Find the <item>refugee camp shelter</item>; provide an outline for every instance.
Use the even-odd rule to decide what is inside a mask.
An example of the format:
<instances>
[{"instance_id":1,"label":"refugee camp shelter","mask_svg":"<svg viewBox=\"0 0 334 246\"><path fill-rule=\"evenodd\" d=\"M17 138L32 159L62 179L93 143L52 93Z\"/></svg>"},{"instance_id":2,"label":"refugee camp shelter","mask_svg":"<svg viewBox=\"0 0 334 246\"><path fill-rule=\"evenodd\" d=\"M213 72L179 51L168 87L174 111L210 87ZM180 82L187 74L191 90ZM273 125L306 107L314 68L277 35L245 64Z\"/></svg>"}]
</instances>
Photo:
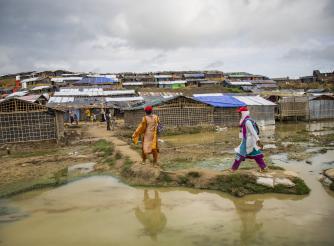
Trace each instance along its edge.
<instances>
[{"instance_id":1,"label":"refugee camp shelter","mask_svg":"<svg viewBox=\"0 0 334 246\"><path fill-rule=\"evenodd\" d=\"M246 106L246 104L240 101L232 96L227 95L211 94L196 94L198 95L194 95L194 99L206 104L210 105L215 108L214 109L213 121L214 125L225 126L238 126L239 124L240 118L237 109L242 106Z\"/></svg>"},{"instance_id":2,"label":"refugee camp shelter","mask_svg":"<svg viewBox=\"0 0 334 246\"><path fill-rule=\"evenodd\" d=\"M103 85L114 85L118 84L118 79L111 77L87 77L83 78L79 81L75 82L74 85L86 85L90 86Z\"/></svg>"},{"instance_id":3,"label":"refugee camp shelter","mask_svg":"<svg viewBox=\"0 0 334 246\"><path fill-rule=\"evenodd\" d=\"M309 101L309 116L310 120L312 120L333 119L334 117L334 96L326 95L323 95L315 97L311 97Z\"/></svg>"},{"instance_id":4,"label":"refugee camp shelter","mask_svg":"<svg viewBox=\"0 0 334 246\"><path fill-rule=\"evenodd\" d=\"M58 140L64 136L63 119L63 112L58 110L51 109L45 106L16 98L8 98L0 102L0 144L29 142L33 141L52 140Z\"/></svg>"},{"instance_id":5,"label":"refugee camp shelter","mask_svg":"<svg viewBox=\"0 0 334 246\"><path fill-rule=\"evenodd\" d=\"M138 125L141 121L143 116L145 115L144 108L149 105L154 106L154 113L158 115L160 119L164 126L169 127L189 126L202 125L213 125L213 107L207 104L191 98L179 95L180 96L149 97L145 97L145 103L137 106L129 108L124 110L124 120L125 126L130 127L134 127Z\"/></svg>"},{"instance_id":6,"label":"refugee camp shelter","mask_svg":"<svg viewBox=\"0 0 334 246\"><path fill-rule=\"evenodd\" d=\"M283 96L285 97L281 97L278 101L278 117L280 120L295 119L295 120L300 119L308 119L309 115L308 102L308 97L304 96Z\"/></svg>"},{"instance_id":7,"label":"refugee camp shelter","mask_svg":"<svg viewBox=\"0 0 334 246\"><path fill-rule=\"evenodd\" d=\"M38 94L31 94L29 95L28 95L20 97L21 100L24 100L30 102L39 104L44 105L46 104L48 100L47 96L49 95L45 94L47 95L42 94L36 95Z\"/></svg>"},{"instance_id":8,"label":"refugee camp shelter","mask_svg":"<svg viewBox=\"0 0 334 246\"><path fill-rule=\"evenodd\" d=\"M234 96L234 98L246 104L250 112L250 117L256 121L258 125L274 125L275 123L275 110L276 104L259 96Z\"/></svg>"},{"instance_id":9,"label":"refugee camp shelter","mask_svg":"<svg viewBox=\"0 0 334 246\"><path fill-rule=\"evenodd\" d=\"M175 81L161 81L157 84L159 84L159 88L171 88L173 89L182 88L186 86L187 81L183 80L177 80Z\"/></svg>"}]
</instances>

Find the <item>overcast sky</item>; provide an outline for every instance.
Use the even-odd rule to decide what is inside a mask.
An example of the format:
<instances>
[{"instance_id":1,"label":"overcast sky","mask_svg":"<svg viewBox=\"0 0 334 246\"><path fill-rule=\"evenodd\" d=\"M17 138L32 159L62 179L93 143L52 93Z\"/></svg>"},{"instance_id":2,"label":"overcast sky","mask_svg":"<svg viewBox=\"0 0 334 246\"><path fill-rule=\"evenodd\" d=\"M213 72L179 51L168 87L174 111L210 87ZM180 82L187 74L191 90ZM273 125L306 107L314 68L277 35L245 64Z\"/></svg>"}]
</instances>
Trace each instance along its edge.
<instances>
[{"instance_id":1,"label":"overcast sky","mask_svg":"<svg viewBox=\"0 0 334 246\"><path fill-rule=\"evenodd\" d=\"M0 74L37 70L37 71L63 69L74 71L117 72L131 71L136 72L170 70L221 70L225 72L240 71L266 75L271 77L311 75L313 70L330 71L334 70L334 0L328 0L76 0L0 0Z\"/></svg>"}]
</instances>

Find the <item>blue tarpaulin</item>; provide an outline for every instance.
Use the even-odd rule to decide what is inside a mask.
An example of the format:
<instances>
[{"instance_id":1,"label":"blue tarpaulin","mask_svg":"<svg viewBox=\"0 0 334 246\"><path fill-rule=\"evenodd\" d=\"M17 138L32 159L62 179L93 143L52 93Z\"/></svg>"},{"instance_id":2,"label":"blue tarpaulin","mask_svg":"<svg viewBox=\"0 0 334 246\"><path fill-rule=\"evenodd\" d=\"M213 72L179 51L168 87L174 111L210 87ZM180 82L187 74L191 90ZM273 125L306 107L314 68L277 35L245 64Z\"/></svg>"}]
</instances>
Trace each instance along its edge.
<instances>
[{"instance_id":1,"label":"blue tarpaulin","mask_svg":"<svg viewBox=\"0 0 334 246\"><path fill-rule=\"evenodd\" d=\"M193 97L193 99L210 105L216 107L230 108L246 106L246 104L240 101L232 96L224 95L220 96L201 96Z\"/></svg>"},{"instance_id":2,"label":"blue tarpaulin","mask_svg":"<svg viewBox=\"0 0 334 246\"><path fill-rule=\"evenodd\" d=\"M110 83L114 83L118 82L116 80L112 78L102 77L86 77L81 80L74 83L75 84L103 84Z\"/></svg>"}]
</instances>

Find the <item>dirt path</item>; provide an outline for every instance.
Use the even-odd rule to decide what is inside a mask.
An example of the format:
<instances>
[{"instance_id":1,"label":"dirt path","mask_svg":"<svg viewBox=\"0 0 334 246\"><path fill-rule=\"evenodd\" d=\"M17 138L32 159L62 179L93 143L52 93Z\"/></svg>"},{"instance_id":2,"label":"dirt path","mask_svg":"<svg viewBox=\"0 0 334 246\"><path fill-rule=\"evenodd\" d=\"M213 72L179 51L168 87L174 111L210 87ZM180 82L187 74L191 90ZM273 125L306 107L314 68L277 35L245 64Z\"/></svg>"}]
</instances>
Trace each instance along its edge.
<instances>
[{"instance_id":1,"label":"dirt path","mask_svg":"<svg viewBox=\"0 0 334 246\"><path fill-rule=\"evenodd\" d=\"M131 149L129 145L125 142L121 140L114 136L112 131L107 131L105 126L104 124L100 124L96 123L98 124L93 124L89 126L87 131L88 135L92 137L101 139L105 139L114 143L116 151L118 151L123 154L121 155L128 156L133 162L137 163L141 162L141 157L135 150Z\"/></svg>"}]
</instances>

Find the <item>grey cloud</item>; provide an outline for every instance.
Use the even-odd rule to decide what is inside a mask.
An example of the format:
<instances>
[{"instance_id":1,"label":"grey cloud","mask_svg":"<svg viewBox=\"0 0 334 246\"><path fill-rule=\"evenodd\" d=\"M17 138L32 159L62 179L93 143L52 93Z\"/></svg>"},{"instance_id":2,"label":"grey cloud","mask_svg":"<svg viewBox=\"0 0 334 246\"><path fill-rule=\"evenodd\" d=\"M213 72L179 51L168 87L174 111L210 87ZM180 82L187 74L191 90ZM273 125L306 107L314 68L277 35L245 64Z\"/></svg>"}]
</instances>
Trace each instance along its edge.
<instances>
[{"instance_id":1,"label":"grey cloud","mask_svg":"<svg viewBox=\"0 0 334 246\"><path fill-rule=\"evenodd\" d=\"M89 0L71 1L59 0L55 1L35 0L0 0L0 29L1 33L0 44L0 73L15 72L22 70L63 68L80 70L121 71L155 69L163 70L172 67L197 67L218 68L224 65L220 60L223 54L226 64L237 64L241 67L247 67L244 58L250 50L256 52L251 55L260 56L263 48L269 51L271 61L281 57L281 50L290 50L290 60L312 55L312 59L324 62L332 61L330 50L322 52L320 47L334 41L333 14L334 5L332 0L212 0L205 1L199 0L140 0ZM311 42L318 41L318 46L307 49L299 44ZM261 69L261 59L251 64ZM222 50L222 55L214 55L214 49ZM225 56L224 51L230 51L231 55Z\"/></svg>"},{"instance_id":2,"label":"grey cloud","mask_svg":"<svg viewBox=\"0 0 334 246\"><path fill-rule=\"evenodd\" d=\"M334 44L328 46L320 48L314 49L305 48L303 49L298 48L292 49L285 55L282 57L283 59L302 60L323 60L332 63L334 62Z\"/></svg>"}]
</instances>

